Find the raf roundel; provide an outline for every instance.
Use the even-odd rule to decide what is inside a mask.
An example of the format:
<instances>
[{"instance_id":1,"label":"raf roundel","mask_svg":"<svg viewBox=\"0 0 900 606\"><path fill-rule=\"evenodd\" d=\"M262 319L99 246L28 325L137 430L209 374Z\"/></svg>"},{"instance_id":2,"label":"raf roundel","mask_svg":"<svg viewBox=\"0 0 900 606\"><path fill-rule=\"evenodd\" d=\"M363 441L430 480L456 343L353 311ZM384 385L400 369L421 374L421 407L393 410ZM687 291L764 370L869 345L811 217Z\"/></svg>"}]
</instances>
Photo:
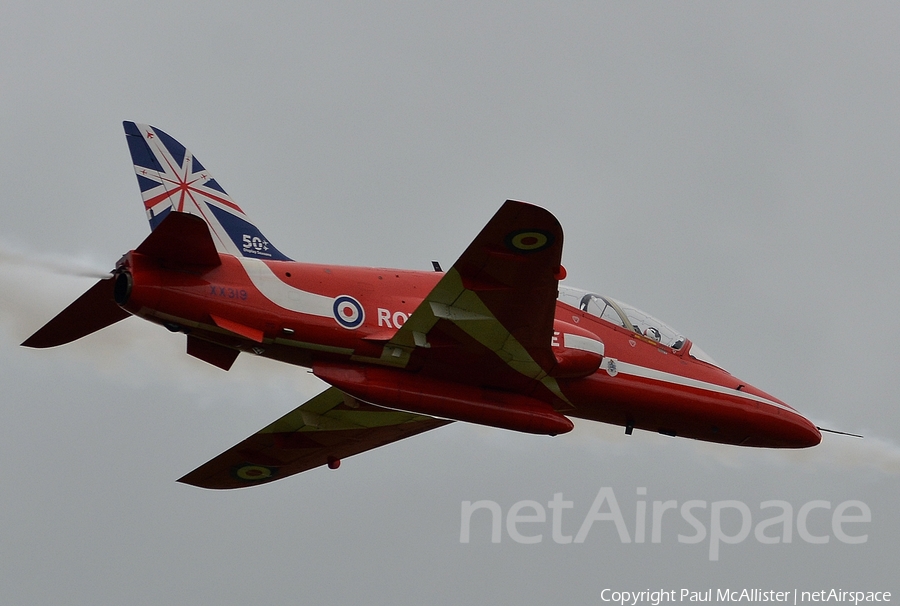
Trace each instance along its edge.
<instances>
[{"instance_id":1,"label":"raf roundel","mask_svg":"<svg viewBox=\"0 0 900 606\"><path fill-rule=\"evenodd\" d=\"M514 251L524 253L531 253L543 250L553 245L555 238L553 234L543 230L534 228L521 230L510 233L506 236L505 241L506 246Z\"/></svg>"},{"instance_id":2,"label":"raf roundel","mask_svg":"<svg viewBox=\"0 0 900 606\"><path fill-rule=\"evenodd\" d=\"M235 477L241 480L252 482L266 480L272 478L277 470L276 468L260 465L250 464L246 464L235 468L233 472Z\"/></svg>"},{"instance_id":3,"label":"raf roundel","mask_svg":"<svg viewBox=\"0 0 900 606\"><path fill-rule=\"evenodd\" d=\"M356 329L364 323L365 315L363 308L359 302L351 296L345 295L337 296L333 305L333 313L336 321L343 327L349 329Z\"/></svg>"}]
</instances>

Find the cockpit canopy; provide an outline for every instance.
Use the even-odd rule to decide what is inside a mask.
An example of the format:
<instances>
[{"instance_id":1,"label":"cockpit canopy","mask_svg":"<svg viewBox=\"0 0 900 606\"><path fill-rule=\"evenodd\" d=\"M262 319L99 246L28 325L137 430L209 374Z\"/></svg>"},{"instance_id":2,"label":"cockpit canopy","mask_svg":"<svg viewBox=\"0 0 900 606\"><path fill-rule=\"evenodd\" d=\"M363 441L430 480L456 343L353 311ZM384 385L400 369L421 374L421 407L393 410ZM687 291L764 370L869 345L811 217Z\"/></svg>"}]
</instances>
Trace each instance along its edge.
<instances>
[{"instance_id":1,"label":"cockpit canopy","mask_svg":"<svg viewBox=\"0 0 900 606\"><path fill-rule=\"evenodd\" d=\"M652 339L675 350L680 350L687 340L681 333L654 317L632 306L617 300L560 284L558 300L635 333ZM718 366L718 364L697 346L692 343L689 353L693 358Z\"/></svg>"}]
</instances>

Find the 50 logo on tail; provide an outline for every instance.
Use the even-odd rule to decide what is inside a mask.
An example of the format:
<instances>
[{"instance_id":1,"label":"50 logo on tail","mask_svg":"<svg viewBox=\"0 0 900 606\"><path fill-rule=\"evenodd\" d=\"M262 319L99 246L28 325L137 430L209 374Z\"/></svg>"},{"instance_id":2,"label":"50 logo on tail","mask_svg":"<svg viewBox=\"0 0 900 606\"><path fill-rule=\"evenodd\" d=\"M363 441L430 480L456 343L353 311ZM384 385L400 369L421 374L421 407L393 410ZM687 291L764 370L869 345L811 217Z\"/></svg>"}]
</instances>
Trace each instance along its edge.
<instances>
[{"instance_id":1,"label":"50 logo on tail","mask_svg":"<svg viewBox=\"0 0 900 606\"><path fill-rule=\"evenodd\" d=\"M243 234L242 238L243 244L243 252L253 254L268 256L269 245L267 241L257 236L252 236L248 234Z\"/></svg>"}]
</instances>

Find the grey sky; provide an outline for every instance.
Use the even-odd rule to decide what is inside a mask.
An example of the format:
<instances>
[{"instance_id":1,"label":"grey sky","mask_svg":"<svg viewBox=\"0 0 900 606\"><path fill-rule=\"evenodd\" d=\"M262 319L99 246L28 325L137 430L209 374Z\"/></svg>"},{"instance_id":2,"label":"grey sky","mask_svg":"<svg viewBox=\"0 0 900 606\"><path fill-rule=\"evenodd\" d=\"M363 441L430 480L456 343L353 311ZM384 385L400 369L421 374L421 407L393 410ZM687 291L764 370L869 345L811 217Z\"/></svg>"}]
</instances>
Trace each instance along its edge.
<instances>
[{"instance_id":1,"label":"grey sky","mask_svg":"<svg viewBox=\"0 0 900 606\"><path fill-rule=\"evenodd\" d=\"M98 2L78 6L51 2L8 5L0 22L0 324L0 601L8 603L401 603L596 603L601 589L694 588L849 589L900 591L895 571L900 541L900 411L895 394L900 215L900 8L890 3L761 3L471 4L159 3L150 8ZM17 345L93 283L50 270L106 270L148 233L122 130L122 119L154 124L186 144L283 252L303 261L429 269L432 258L448 267L507 197L550 208L565 227L567 283L621 298L674 325L735 374L798 408L820 425L867 434L865 441L830 436L816 449L795 453L729 448L588 424L553 440L457 424L345 461L339 471L319 470L249 490L215 493L177 484L174 480L301 403L322 388L305 370L241 356L229 374L184 355L184 339L134 318L56 351L29 351ZM788 500L796 510L809 501L863 500L873 512L866 544L846 545L832 536L829 512L810 513L810 529L831 541L772 545L749 539L722 548L719 562L708 561L709 542L679 543L692 527L676 515L658 544L622 544L610 522L597 522L583 544L555 544L548 523L522 527L545 536L538 545L519 545L506 534L493 546L486 514L474 519L471 544L459 544L461 502L489 499L508 509L519 500L571 499L562 530L574 536L601 487L612 487L633 536L636 500L742 500L760 522L762 501ZM695 512L709 529L709 509Z\"/></svg>"}]
</instances>

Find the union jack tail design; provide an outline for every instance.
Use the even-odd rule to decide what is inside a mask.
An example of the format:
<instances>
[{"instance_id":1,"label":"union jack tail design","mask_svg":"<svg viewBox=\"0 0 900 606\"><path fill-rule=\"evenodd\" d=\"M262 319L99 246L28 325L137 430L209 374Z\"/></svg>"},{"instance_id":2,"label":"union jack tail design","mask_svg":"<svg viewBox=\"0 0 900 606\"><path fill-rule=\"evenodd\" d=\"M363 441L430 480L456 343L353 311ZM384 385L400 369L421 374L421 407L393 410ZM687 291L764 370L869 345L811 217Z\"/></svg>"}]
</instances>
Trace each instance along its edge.
<instances>
[{"instance_id":1,"label":"union jack tail design","mask_svg":"<svg viewBox=\"0 0 900 606\"><path fill-rule=\"evenodd\" d=\"M189 150L162 130L148 125L125 121L123 126L151 229L155 229L170 212L181 212L200 216L207 224L219 253L258 259L290 260L272 245L224 190L214 177Z\"/></svg>"}]
</instances>

